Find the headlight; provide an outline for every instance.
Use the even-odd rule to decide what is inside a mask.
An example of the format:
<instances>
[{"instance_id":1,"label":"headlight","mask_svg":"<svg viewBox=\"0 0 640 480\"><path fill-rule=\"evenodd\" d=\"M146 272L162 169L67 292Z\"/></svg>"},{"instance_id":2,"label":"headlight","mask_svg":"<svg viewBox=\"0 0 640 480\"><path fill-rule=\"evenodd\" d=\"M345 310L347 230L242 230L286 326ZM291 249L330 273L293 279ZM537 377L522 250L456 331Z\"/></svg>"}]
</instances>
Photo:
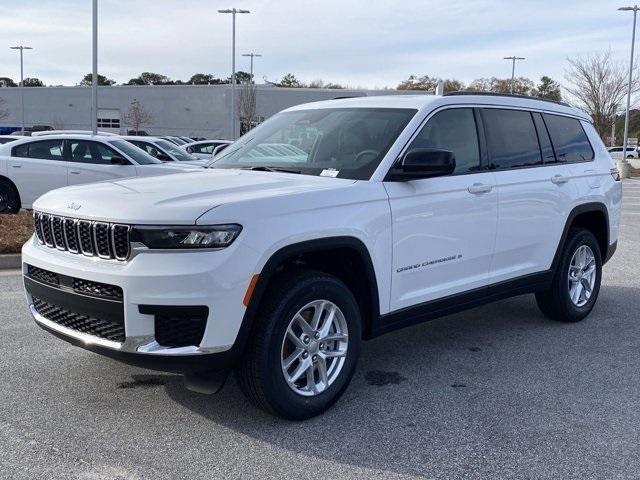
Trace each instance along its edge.
<instances>
[{"instance_id":1,"label":"headlight","mask_svg":"<svg viewBox=\"0 0 640 480\"><path fill-rule=\"evenodd\" d=\"M224 248L230 245L237 237L243 228L239 225L235 224L230 224L226 225L206 226L185 226L167 227L135 226L132 230L130 236L131 242L139 242L152 249L187 249L210 248Z\"/></svg>"}]
</instances>

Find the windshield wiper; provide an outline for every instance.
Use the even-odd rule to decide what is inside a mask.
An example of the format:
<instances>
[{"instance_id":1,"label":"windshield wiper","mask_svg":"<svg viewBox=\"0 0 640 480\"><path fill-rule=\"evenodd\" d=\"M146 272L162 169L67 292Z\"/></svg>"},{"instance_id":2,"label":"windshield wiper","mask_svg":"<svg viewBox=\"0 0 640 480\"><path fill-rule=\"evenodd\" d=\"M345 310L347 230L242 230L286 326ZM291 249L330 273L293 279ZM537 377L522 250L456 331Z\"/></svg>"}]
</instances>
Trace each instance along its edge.
<instances>
[{"instance_id":1,"label":"windshield wiper","mask_svg":"<svg viewBox=\"0 0 640 480\"><path fill-rule=\"evenodd\" d=\"M239 169L244 170L258 171L277 172L286 173L301 174L301 171L299 170L290 169L278 167L264 166L252 166L250 167L242 167Z\"/></svg>"}]
</instances>

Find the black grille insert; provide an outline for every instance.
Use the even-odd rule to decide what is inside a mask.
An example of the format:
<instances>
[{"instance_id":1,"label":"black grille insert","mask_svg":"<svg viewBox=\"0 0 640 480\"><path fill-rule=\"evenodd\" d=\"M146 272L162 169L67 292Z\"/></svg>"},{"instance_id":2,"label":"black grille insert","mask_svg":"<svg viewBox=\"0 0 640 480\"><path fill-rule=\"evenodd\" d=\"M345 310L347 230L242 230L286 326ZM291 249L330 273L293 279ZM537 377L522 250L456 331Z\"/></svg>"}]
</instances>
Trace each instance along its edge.
<instances>
[{"instance_id":1,"label":"black grille insert","mask_svg":"<svg viewBox=\"0 0 640 480\"><path fill-rule=\"evenodd\" d=\"M124 325L114 322L92 317L85 315L76 313L57 306L35 297L33 297L33 304L36 311L45 318L50 321L67 328L73 330L116 342L124 342L125 338L125 334Z\"/></svg>"},{"instance_id":2,"label":"black grille insert","mask_svg":"<svg viewBox=\"0 0 640 480\"><path fill-rule=\"evenodd\" d=\"M59 285L59 278L58 274L30 265L27 265L27 270L28 276L38 281L52 285Z\"/></svg>"},{"instance_id":3,"label":"black grille insert","mask_svg":"<svg viewBox=\"0 0 640 480\"><path fill-rule=\"evenodd\" d=\"M76 254L81 253L87 256L97 256L104 259L115 259L121 261L126 261L130 253L130 241L129 236L130 226L110 223L76 219L34 212L33 217L34 228L38 240L43 245Z\"/></svg>"},{"instance_id":4,"label":"black grille insert","mask_svg":"<svg viewBox=\"0 0 640 480\"><path fill-rule=\"evenodd\" d=\"M123 299L123 292L121 288L117 286L96 282L75 278L73 280L73 289L75 292L98 297L122 301Z\"/></svg>"}]
</instances>

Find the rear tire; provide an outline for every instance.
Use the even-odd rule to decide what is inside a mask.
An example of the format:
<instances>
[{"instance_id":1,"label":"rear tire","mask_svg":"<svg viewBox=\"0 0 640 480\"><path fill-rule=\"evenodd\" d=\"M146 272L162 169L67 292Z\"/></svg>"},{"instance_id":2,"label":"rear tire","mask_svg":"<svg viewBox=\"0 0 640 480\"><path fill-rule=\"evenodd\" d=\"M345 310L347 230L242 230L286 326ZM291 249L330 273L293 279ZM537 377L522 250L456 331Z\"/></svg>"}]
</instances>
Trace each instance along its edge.
<instances>
[{"instance_id":1,"label":"rear tire","mask_svg":"<svg viewBox=\"0 0 640 480\"><path fill-rule=\"evenodd\" d=\"M321 414L332 406L346 389L354 373L359 355L361 340L361 318L357 302L345 284L335 277L316 271L300 271L286 274L276 280L266 293L245 354L236 369L236 376L242 392L258 407L268 412L290 420L303 420Z\"/></svg>"},{"instance_id":2,"label":"rear tire","mask_svg":"<svg viewBox=\"0 0 640 480\"><path fill-rule=\"evenodd\" d=\"M602 259L599 245L594 235L589 230L576 228L570 230L560 261L554 276L551 288L547 291L536 293L536 300L539 308L546 316L554 320L564 322L577 322L583 320L592 310L599 294L602 272Z\"/></svg>"},{"instance_id":3,"label":"rear tire","mask_svg":"<svg viewBox=\"0 0 640 480\"><path fill-rule=\"evenodd\" d=\"M20 209L20 202L19 197L15 188L12 183L4 179L0 179L0 214L10 214L17 213Z\"/></svg>"}]
</instances>

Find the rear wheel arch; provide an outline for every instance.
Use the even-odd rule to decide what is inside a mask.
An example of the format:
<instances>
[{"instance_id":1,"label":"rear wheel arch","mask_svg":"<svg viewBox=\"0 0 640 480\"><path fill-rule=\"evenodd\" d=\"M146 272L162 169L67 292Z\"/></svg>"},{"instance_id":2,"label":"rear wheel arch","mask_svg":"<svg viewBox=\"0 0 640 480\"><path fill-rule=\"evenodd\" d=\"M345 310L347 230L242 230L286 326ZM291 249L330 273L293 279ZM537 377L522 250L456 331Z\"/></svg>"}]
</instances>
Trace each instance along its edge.
<instances>
[{"instance_id":1,"label":"rear wheel arch","mask_svg":"<svg viewBox=\"0 0 640 480\"><path fill-rule=\"evenodd\" d=\"M552 265L552 270L556 271L569 234L572 228L583 228L592 232L596 238L598 242L603 260L607 259L607 253L609 249L609 222L608 209L604 203L596 202L592 202L579 205L572 209L567 218L561 238L556 251Z\"/></svg>"},{"instance_id":2,"label":"rear wheel arch","mask_svg":"<svg viewBox=\"0 0 640 480\"><path fill-rule=\"evenodd\" d=\"M347 285L358 302L363 322L363 337L367 338L370 334L372 325L379 316L379 298L377 280L371 257L367 248L362 241L354 237L342 236L310 240L285 246L273 254L262 269L243 318L241 329L238 335L239 349L243 350L249 334L257 319L259 309L271 282L278 280L278 276L293 269L309 269L334 275Z\"/></svg>"},{"instance_id":3,"label":"rear wheel arch","mask_svg":"<svg viewBox=\"0 0 640 480\"><path fill-rule=\"evenodd\" d=\"M17 211L19 211L22 206L22 202L21 199L20 194L14 182L6 176L0 175L0 184L4 184L8 185L11 190L12 188L12 190L16 197L18 202Z\"/></svg>"}]
</instances>

